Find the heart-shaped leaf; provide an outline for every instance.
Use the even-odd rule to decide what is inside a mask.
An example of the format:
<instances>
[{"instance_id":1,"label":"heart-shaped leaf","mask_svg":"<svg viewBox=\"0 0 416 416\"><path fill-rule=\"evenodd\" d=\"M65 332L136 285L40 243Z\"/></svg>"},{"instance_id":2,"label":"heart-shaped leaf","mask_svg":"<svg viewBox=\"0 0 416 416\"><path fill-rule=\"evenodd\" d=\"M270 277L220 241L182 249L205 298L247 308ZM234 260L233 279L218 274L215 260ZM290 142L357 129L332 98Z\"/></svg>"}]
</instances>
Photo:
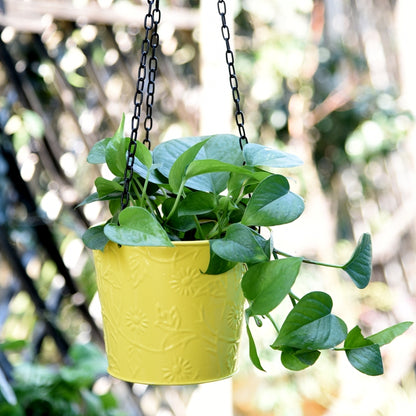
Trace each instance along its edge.
<instances>
[{"instance_id":1,"label":"heart-shaped leaf","mask_svg":"<svg viewBox=\"0 0 416 416\"><path fill-rule=\"evenodd\" d=\"M210 247L217 255L226 260L234 262L238 262L250 264L266 261L269 259L263 249L265 240L259 235L249 228L241 224L233 224L228 227L225 237L221 239L210 240Z\"/></svg>"},{"instance_id":2,"label":"heart-shaped leaf","mask_svg":"<svg viewBox=\"0 0 416 416\"><path fill-rule=\"evenodd\" d=\"M383 365L379 346L367 338L367 339L362 336L360 328L356 325L348 334L345 340L344 347L347 357L352 366L361 372L365 374L374 376L384 374Z\"/></svg>"},{"instance_id":3,"label":"heart-shaped leaf","mask_svg":"<svg viewBox=\"0 0 416 416\"><path fill-rule=\"evenodd\" d=\"M243 151L245 161L248 166L262 167L277 168L286 168L298 166L303 164L302 160L297 157L297 156L264 146L259 144L253 143L249 143L244 146Z\"/></svg>"},{"instance_id":4,"label":"heart-shaped leaf","mask_svg":"<svg viewBox=\"0 0 416 416\"><path fill-rule=\"evenodd\" d=\"M103 250L108 241L109 241L107 237L104 233L104 224L100 225L97 225L86 230L82 237L82 240L87 247L93 250Z\"/></svg>"},{"instance_id":5,"label":"heart-shaped leaf","mask_svg":"<svg viewBox=\"0 0 416 416\"><path fill-rule=\"evenodd\" d=\"M287 295L295 281L300 269L302 258L294 257L256 264L250 267L243 277L242 282L242 288L244 295L250 304L250 311L252 315L264 315L276 308Z\"/></svg>"},{"instance_id":6,"label":"heart-shaped leaf","mask_svg":"<svg viewBox=\"0 0 416 416\"><path fill-rule=\"evenodd\" d=\"M330 296L323 292L311 292L306 295L297 303L289 314L282 326L279 334L272 346L272 348L284 350L286 346L298 349L316 350L333 348L344 340L347 334L347 328L345 324L341 319L330 313L332 309L332 300Z\"/></svg>"},{"instance_id":7,"label":"heart-shaped leaf","mask_svg":"<svg viewBox=\"0 0 416 416\"><path fill-rule=\"evenodd\" d=\"M289 184L286 178L281 175L272 175L263 180L257 187L251 196L244 215L241 222L246 225L269 226L284 224L291 222L298 218L302 213L304 209L304 203L301 197L289 191Z\"/></svg>"},{"instance_id":8,"label":"heart-shaped leaf","mask_svg":"<svg viewBox=\"0 0 416 416\"><path fill-rule=\"evenodd\" d=\"M383 374L384 370L381 356L380 352L380 348L377 344L374 344L345 351L348 359L352 366L361 372L368 375L375 376Z\"/></svg>"},{"instance_id":9,"label":"heart-shaped leaf","mask_svg":"<svg viewBox=\"0 0 416 416\"><path fill-rule=\"evenodd\" d=\"M134 246L173 246L166 232L152 214L145 209L140 207L128 207L119 213L119 225L111 223L107 224L104 228L104 232L108 239L121 245Z\"/></svg>"},{"instance_id":10,"label":"heart-shaped leaf","mask_svg":"<svg viewBox=\"0 0 416 416\"><path fill-rule=\"evenodd\" d=\"M285 368L294 371L299 371L304 369L312 365L316 362L320 355L320 351L314 350L316 351L311 351L297 350L292 348L288 348L282 352L281 361Z\"/></svg>"},{"instance_id":11,"label":"heart-shaped leaf","mask_svg":"<svg viewBox=\"0 0 416 416\"><path fill-rule=\"evenodd\" d=\"M372 268L372 249L371 236L365 232L362 236L351 258L342 268L350 277L353 281L356 286L361 289L366 287L370 281Z\"/></svg>"}]
</instances>

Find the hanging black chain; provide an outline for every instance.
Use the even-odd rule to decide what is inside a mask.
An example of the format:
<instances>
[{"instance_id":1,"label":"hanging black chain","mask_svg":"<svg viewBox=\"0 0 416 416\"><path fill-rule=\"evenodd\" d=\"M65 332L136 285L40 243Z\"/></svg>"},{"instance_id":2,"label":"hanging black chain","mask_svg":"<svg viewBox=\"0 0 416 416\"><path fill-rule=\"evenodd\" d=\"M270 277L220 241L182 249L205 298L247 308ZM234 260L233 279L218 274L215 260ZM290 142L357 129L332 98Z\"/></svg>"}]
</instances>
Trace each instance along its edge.
<instances>
[{"instance_id":1,"label":"hanging black chain","mask_svg":"<svg viewBox=\"0 0 416 416\"><path fill-rule=\"evenodd\" d=\"M146 133L143 143L147 144L149 150L151 146L149 135L153 125L152 113L154 101L155 83L156 73L158 66L158 61L156 55L156 51L159 44L158 24L160 23L161 14L159 8L159 0L156 0L155 8L152 13L153 21L153 32L150 41L150 45L152 50L152 54L149 60L149 69L147 90L146 107L146 116L144 124L144 128Z\"/></svg>"},{"instance_id":2,"label":"hanging black chain","mask_svg":"<svg viewBox=\"0 0 416 416\"><path fill-rule=\"evenodd\" d=\"M226 5L225 0L218 0L217 5L218 12L222 20L221 33L226 45L226 61L228 66L230 86L231 86L233 100L235 104L235 120L239 131L240 139L240 147L243 148L244 144L248 143L248 140L246 136L244 124L244 115L240 106L240 98L239 87L234 64L234 55L230 43L230 31L226 19Z\"/></svg>"},{"instance_id":3,"label":"hanging black chain","mask_svg":"<svg viewBox=\"0 0 416 416\"><path fill-rule=\"evenodd\" d=\"M134 110L131 122L131 132L125 171L124 174L124 186L121 201L121 211L129 205L129 189L133 174L134 159L137 146L137 138L141 114L141 110L144 99L144 90L147 77L146 117L144 122L145 134L145 138L142 142L150 148L151 144L149 136L151 130L153 126L152 114L154 101L155 83L156 74L158 63L156 55L156 51L159 44L159 36L157 31L161 16L159 5L159 0L148 0L148 12L145 17L144 22L145 35L141 47L141 58L139 67L136 87L136 91L134 97ZM151 56L147 64L147 57L151 49Z\"/></svg>"}]
</instances>

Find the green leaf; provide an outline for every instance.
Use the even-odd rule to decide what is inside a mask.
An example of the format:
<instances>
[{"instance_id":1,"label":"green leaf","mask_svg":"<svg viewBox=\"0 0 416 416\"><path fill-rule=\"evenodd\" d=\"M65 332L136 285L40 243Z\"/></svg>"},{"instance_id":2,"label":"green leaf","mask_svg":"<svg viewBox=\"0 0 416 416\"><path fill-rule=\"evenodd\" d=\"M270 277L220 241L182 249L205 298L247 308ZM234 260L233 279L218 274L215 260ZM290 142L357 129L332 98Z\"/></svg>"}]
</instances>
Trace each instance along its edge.
<instances>
[{"instance_id":1,"label":"green leaf","mask_svg":"<svg viewBox=\"0 0 416 416\"><path fill-rule=\"evenodd\" d=\"M344 349L352 349L366 346L374 344L373 342L363 337L361 330L358 326L356 326L348 333L344 343Z\"/></svg>"},{"instance_id":2,"label":"green leaf","mask_svg":"<svg viewBox=\"0 0 416 416\"><path fill-rule=\"evenodd\" d=\"M112 140L113 139L122 139L124 136L125 115L123 112L122 117L120 123L117 130L113 136Z\"/></svg>"},{"instance_id":3,"label":"green leaf","mask_svg":"<svg viewBox=\"0 0 416 416\"><path fill-rule=\"evenodd\" d=\"M298 350L290 348L283 351L281 357L281 361L285 368L294 371L299 371L311 366L316 362L320 355L320 351L314 350L316 351L310 351Z\"/></svg>"},{"instance_id":4,"label":"green leaf","mask_svg":"<svg viewBox=\"0 0 416 416\"><path fill-rule=\"evenodd\" d=\"M232 269L238 263L225 260L220 257L213 252L211 248L211 244L213 240L210 240L210 259L209 264L207 270L203 273L213 275L225 273L227 271Z\"/></svg>"},{"instance_id":5,"label":"green leaf","mask_svg":"<svg viewBox=\"0 0 416 416\"><path fill-rule=\"evenodd\" d=\"M242 282L242 288L244 295L250 304L250 310L253 315L264 315L276 308L287 295L295 281L300 269L302 258L293 257L279 260L256 264L250 267L243 277Z\"/></svg>"},{"instance_id":6,"label":"green leaf","mask_svg":"<svg viewBox=\"0 0 416 416\"><path fill-rule=\"evenodd\" d=\"M282 326L279 334L272 346L272 348L284 350L286 346L298 349L316 350L333 348L345 339L347 334L347 329L345 324L341 319L330 313L332 309L332 300L330 296L323 292L311 292L304 296L294 307L288 315Z\"/></svg>"},{"instance_id":7,"label":"green leaf","mask_svg":"<svg viewBox=\"0 0 416 416\"><path fill-rule=\"evenodd\" d=\"M114 216L120 211L121 207L121 197L115 199L109 200L108 207L112 216Z\"/></svg>"},{"instance_id":8,"label":"green leaf","mask_svg":"<svg viewBox=\"0 0 416 416\"><path fill-rule=\"evenodd\" d=\"M275 175L267 177L257 187L250 198L244 215L241 222L246 225L269 226L284 224L291 222L298 218L302 213L304 209L304 204L302 198L295 194L289 191L289 184L286 178L281 175Z\"/></svg>"},{"instance_id":9,"label":"green leaf","mask_svg":"<svg viewBox=\"0 0 416 416\"><path fill-rule=\"evenodd\" d=\"M119 225L111 223L107 224L104 228L104 232L108 239L121 245L134 246L173 246L166 232L152 214L143 208L139 207L128 207L119 213Z\"/></svg>"},{"instance_id":10,"label":"green leaf","mask_svg":"<svg viewBox=\"0 0 416 416\"><path fill-rule=\"evenodd\" d=\"M353 281L356 286L361 289L366 287L370 281L372 268L372 249L371 236L365 232L362 236L351 258L342 268L350 277Z\"/></svg>"},{"instance_id":11,"label":"green leaf","mask_svg":"<svg viewBox=\"0 0 416 416\"><path fill-rule=\"evenodd\" d=\"M184 200L179 203L178 210L178 216L187 215L200 215L205 214L211 212L215 209L216 203L216 199L213 194L200 191L195 191L187 194Z\"/></svg>"},{"instance_id":12,"label":"green leaf","mask_svg":"<svg viewBox=\"0 0 416 416\"><path fill-rule=\"evenodd\" d=\"M107 142L105 149L105 161L108 167L112 173L116 176L124 176L124 172L126 167L126 154L129 144L130 140L128 137L124 137L124 127L125 117L124 113L123 113L121 122L117 130L112 138Z\"/></svg>"},{"instance_id":13,"label":"green leaf","mask_svg":"<svg viewBox=\"0 0 416 416\"><path fill-rule=\"evenodd\" d=\"M148 149L146 145L139 141L137 141L136 144L136 150L135 155L140 162L149 169L151 168L153 161L152 154L150 150Z\"/></svg>"},{"instance_id":14,"label":"green leaf","mask_svg":"<svg viewBox=\"0 0 416 416\"><path fill-rule=\"evenodd\" d=\"M85 246L93 250L103 250L108 241L107 237L104 233L104 224L98 225L90 228L85 231L82 237L82 240Z\"/></svg>"},{"instance_id":15,"label":"green leaf","mask_svg":"<svg viewBox=\"0 0 416 416\"><path fill-rule=\"evenodd\" d=\"M383 365L379 346L368 339L364 338L359 327L355 326L348 334L344 343L344 348L348 359L351 364L355 368L361 372L368 375L374 375L372 376L383 374Z\"/></svg>"},{"instance_id":16,"label":"green leaf","mask_svg":"<svg viewBox=\"0 0 416 416\"><path fill-rule=\"evenodd\" d=\"M94 193L85 198L81 203L76 206L76 208L78 208L85 205L89 203L100 201L105 201L109 200L120 199L121 197L121 192L117 192L106 195L102 197L99 197L98 192L94 192Z\"/></svg>"},{"instance_id":17,"label":"green leaf","mask_svg":"<svg viewBox=\"0 0 416 416\"><path fill-rule=\"evenodd\" d=\"M412 323L410 322L402 322L366 338L362 335L361 330L358 326L354 327L348 334L344 344L344 348L348 359L353 366L362 373L373 376L383 374L383 367L382 358L380 352L380 346L390 343L393 339L400 335L409 328Z\"/></svg>"},{"instance_id":18,"label":"green leaf","mask_svg":"<svg viewBox=\"0 0 416 416\"><path fill-rule=\"evenodd\" d=\"M233 165L233 164L215 160L211 159L206 159L202 160L194 160L189 166L186 172L186 179L189 179L195 176L208 173L218 172L237 173L242 175L251 176L255 176L255 173L248 169L242 166Z\"/></svg>"},{"instance_id":19,"label":"green leaf","mask_svg":"<svg viewBox=\"0 0 416 416\"><path fill-rule=\"evenodd\" d=\"M372 376L380 375L384 372L382 360L380 352L380 348L376 343L371 345L365 346L353 349L346 350L346 354L349 361L354 368L363 373Z\"/></svg>"},{"instance_id":20,"label":"green leaf","mask_svg":"<svg viewBox=\"0 0 416 416\"><path fill-rule=\"evenodd\" d=\"M188 167L190 163L194 160L199 151L208 139L206 139L197 143L182 153L177 159L172 166L169 173L169 184L171 185L173 192L177 193L179 190L182 183L185 179L185 175Z\"/></svg>"},{"instance_id":21,"label":"green leaf","mask_svg":"<svg viewBox=\"0 0 416 416\"><path fill-rule=\"evenodd\" d=\"M105 150L109 141L112 139L110 138L106 138L101 140L94 144L89 153L86 161L92 164L101 164L106 163L105 154Z\"/></svg>"},{"instance_id":22,"label":"green leaf","mask_svg":"<svg viewBox=\"0 0 416 416\"><path fill-rule=\"evenodd\" d=\"M262 371L265 371L261 364L257 351L256 345L249 326L249 316L246 312L246 331L248 336L249 344L249 354L251 361L256 368Z\"/></svg>"},{"instance_id":23,"label":"green leaf","mask_svg":"<svg viewBox=\"0 0 416 416\"><path fill-rule=\"evenodd\" d=\"M244 158L248 166L278 168L286 168L298 166L303 164L302 160L297 157L297 156L274 149L258 144L252 143L248 143L243 147Z\"/></svg>"},{"instance_id":24,"label":"green leaf","mask_svg":"<svg viewBox=\"0 0 416 416\"><path fill-rule=\"evenodd\" d=\"M115 180L110 180L100 177L98 177L95 181L95 185L97 189L98 195L101 198L115 192L122 192L123 190L123 186Z\"/></svg>"},{"instance_id":25,"label":"green leaf","mask_svg":"<svg viewBox=\"0 0 416 416\"><path fill-rule=\"evenodd\" d=\"M124 173L126 166L126 154L128 147L130 139L127 137L123 138L119 138L115 135L108 143L105 152L106 161L107 165L110 170L115 176L124 177Z\"/></svg>"},{"instance_id":26,"label":"green leaf","mask_svg":"<svg viewBox=\"0 0 416 416\"><path fill-rule=\"evenodd\" d=\"M402 334L414 323L408 321L407 322L403 322L392 326L381 331L366 338L379 346L386 345Z\"/></svg>"},{"instance_id":27,"label":"green leaf","mask_svg":"<svg viewBox=\"0 0 416 416\"><path fill-rule=\"evenodd\" d=\"M253 264L269 260L269 257L265 254L262 243L262 237L249 228L241 224L232 224L227 229L225 237L221 239L215 239L210 242L211 248L217 255L226 260L234 262Z\"/></svg>"}]
</instances>

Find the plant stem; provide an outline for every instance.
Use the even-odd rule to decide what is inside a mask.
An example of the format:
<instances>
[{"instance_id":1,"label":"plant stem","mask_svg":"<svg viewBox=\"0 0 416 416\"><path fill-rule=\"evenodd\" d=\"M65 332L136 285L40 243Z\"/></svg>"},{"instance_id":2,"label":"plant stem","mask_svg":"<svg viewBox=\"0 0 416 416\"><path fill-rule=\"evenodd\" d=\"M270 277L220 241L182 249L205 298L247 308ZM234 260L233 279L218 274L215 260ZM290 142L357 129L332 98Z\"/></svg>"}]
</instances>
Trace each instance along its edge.
<instances>
[{"instance_id":1,"label":"plant stem","mask_svg":"<svg viewBox=\"0 0 416 416\"><path fill-rule=\"evenodd\" d=\"M279 334L280 330L276 323L269 313L268 312L265 316L269 319L275 329L278 334Z\"/></svg>"},{"instance_id":2,"label":"plant stem","mask_svg":"<svg viewBox=\"0 0 416 416\"><path fill-rule=\"evenodd\" d=\"M291 290L289 293L289 297L291 301L293 307L297 305L296 304L300 299L299 297L295 295Z\"/></svg>"},{"instance_id":3,"label":"plant stem","mask_svg":"<svg viewBox=\"0 0 416 416\"><path fill-rule=\"evenodd\" d=\"M341 269L344 267L343 266L325 263L313 260L302 258L302 262L304 263L322 266L325 267L336 268ZM285 257L296 257L276 249L273 249L273 255L278 254L279 254Z\"/></svg>"},{"instance_id":4,"label":"plant stem","mask_svg":"<svg viewBox=\"0 0 416 416\"><path fill-rule=\"evenodd\" d=\"M140 207L143 207L143 195L142 190L143 192L141 185L136 183L136 182L133 178L133 180L131 183L137 196L140 201ZM140 190L138 189L139 187L140 189Z\"/></svg>"},{"instance_id":5,"label":"plant stem","mask_svg":"<svg viewBox=\"0 0 416 416\"><path fill-rule=\"evenodd\" d=\"M144 208L145 203L145 201L149 208L150 208L151 212L153 212L160 218L159 212L158 211L154 206L148 196L144 191L146 186L146 182L144 187L141 186L140 182L139 182L134 179L133 179L132 183L136 193L141 193L142 193L142 197L140 199L140 206ZM137 188L138 187L140 188L140 192L139 191Z\"/></svg>"},{"instance_id":6,"label":"plant stem","mask_svg":"<svg viewBox=\"0 0 416 416\"><path fill-rule=\"evenodd\" d=\"M193 217L196 224L197 229L203 240L207 239L203 231L198 219L196 215L193 216Z\"/></svg>"},{"instance_id":7,"label":"plant stem","mask_svg":"<svg viewBox=\"0 0 416 416\"><path fill-rule=\"evenodd\" d=\"M147 189L149 181L149 171L146 176L144 185L142 189L142 197L146 199L147 199Z\"/></svg>"},{"instance_id":8,"label":"plant stem","mask_svg":"<svg viewBox=\"0 0 416 416\"><path fill-rule=\"evenodd\" d=\"M181 184L176 198L173 206L171 210L165 220L165 223L167 223L172 216L176 210L178 206L180 199L182 193L185 185L185 181L183 180Z\"/></svg>"},{"instance_id":9,"label":"plant stem","mask_svg":"<svg viewBox=\"0 0 416 416\"><path fill-rule=\"evenodd\" d=\"M243 198L245 194L244 192L245 184L244 182L240 190L239 194L236 199L235 202L236 205L238 205ZM244 181L247 182L247 181L248 180Z\"/></svg>"},{"instance_id":10,"label":"plant stem","mask_svg":"<svg viewBox=\"0 0 416 416\"><path fill-rule=\"evenodd\" d=\"M218 221L217 221L214 226L208 234L207 237L207 239L211 239L217 234L218 226Z\"/></svg>"}]
</instances>

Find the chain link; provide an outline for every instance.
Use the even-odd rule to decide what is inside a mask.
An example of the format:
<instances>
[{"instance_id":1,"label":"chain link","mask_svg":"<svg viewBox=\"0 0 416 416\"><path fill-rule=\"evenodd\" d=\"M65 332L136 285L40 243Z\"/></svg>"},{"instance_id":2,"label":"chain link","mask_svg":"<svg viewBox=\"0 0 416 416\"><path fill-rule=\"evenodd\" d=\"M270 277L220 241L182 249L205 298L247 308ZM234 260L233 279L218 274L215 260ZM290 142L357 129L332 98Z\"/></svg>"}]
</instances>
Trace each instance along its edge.
<instances>
[{"instance_id":1,"label":"chain link","mask_svg":"<svg viewBox=\"0 0 416 416\"><path fill-rule=\"evenodd\" d=\"M232 92L232 97L235 104L235 119L238 129L240 137L240 147L243 148L244 144L248 143L248 140L246 136L244 124L244 115L240 106L240 99L239 86L234 64L235 63L234 56L230 43L230 31L226 19L226 5L225 0L218 0L217 5L218 12L221 18L222 25L221 28L221 33L226 45L226 62L228 66L229 78L230 85Z\"/></svg>"},{"instance_id":2,"label":"chain link","mask_svg":"<svg viewBox=\"0 0 416 416\"><path fill-rule=\"evenodd\" d=\"M145 136L143 143L147 144L148 148L150 149L151 144L149 135L153 125L152 113L153 109L155 86L156 73L158 66L158 61L156 55L156 51L159 44L159 35L157 31L161 16L159 8L159 0L156 0L156 5L153 11L153 21L154 27L152 35L150 41L150 45L152 50L152 54L149 60L149 70L147 90L146 107L146 117L144 122Z\"/></svg>"},{"instance_id":3,"label":"chain link","mask_svg":"<svg viewBox=\"0 0 416 416\"><path fill-rule=\"evenodd\" d=\"M151 144L149 136L153 125L152 114L154 99L155 83L156 73L158 66L156 51L159 44L159 36L157 32L161 17L159 6L159 0L148 0L148 11L144 19L144 23L145 35L141 47L141 57L138 72L138 76L134 98L134 109L131 124L131 132L125 171L124 174L124 185L121 200L121 211L128 206L130 197L129 192L130 184L133 177L133 170L135 154L137 146L137 140L141 114L142 105L144 100L144 91L147 77L146 117L144 122L145 134L145 138L143 142L150 150ZM151 49L151 56L148 63L148 56Z\"/></svg>"}]
</instances>

